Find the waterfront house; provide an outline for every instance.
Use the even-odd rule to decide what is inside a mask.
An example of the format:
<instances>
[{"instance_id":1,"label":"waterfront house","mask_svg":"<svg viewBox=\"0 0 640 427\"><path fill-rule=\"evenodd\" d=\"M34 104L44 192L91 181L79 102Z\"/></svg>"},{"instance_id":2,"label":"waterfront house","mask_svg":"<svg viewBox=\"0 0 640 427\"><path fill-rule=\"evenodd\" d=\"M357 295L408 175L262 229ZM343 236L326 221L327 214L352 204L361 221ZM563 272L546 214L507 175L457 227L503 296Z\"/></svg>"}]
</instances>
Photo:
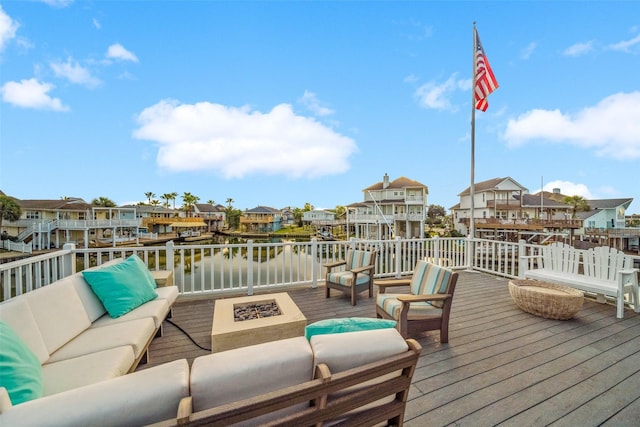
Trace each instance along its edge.
<instances>
[{"instance_id":1,"label":"waterfront house","mask_svg":"<svg viewBox=\"0 0 640 427\"><path fill-rule=\"evenodd\" d=\"M263 206L259 206L252 209L246 209L240 218L240 231L248 233L268 233L277 231L282 228L282 215L279 210L271 207Z\"/></svg>"},{"instance_id":2,"label":"waterfront house","mask_svg":"<svg viewBox=\"0 0 640 427\"><path fill-rule=\"evenodd\" d=\"M427 215L427 205L428 187L419 182L402 176L390 182L389 175L385 174L382 181L374 184L362 190L364 194L364 201L347 205L347 226L357 237L384 239L396 237L423 237L425 233L425 222Z\"/></svg>"}]
</instances>

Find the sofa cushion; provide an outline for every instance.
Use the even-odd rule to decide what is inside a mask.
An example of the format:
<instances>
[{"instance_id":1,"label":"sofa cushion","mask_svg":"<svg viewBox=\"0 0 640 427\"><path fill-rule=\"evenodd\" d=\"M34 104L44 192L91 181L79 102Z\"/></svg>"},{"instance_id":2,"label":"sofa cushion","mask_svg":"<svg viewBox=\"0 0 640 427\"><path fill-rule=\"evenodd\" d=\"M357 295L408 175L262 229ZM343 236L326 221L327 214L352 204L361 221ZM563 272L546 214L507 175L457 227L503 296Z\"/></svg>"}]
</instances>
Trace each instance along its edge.
<instances>
[{"instance_id":1,"label":"sofa cushion","mask_svg":"<svg viewBox=\"0 0 640 427\"><path fill-rule=\"evenodd\" d=\"M25 296L40 330L48 351L51 354L89 327L91 323L73 283L69 281L57 281L51 284L28 293Z\"/></svg>"},{"instance_id":2,"label":"sofa cushion","mask_svg":"<svg viewBox=\"0 0 640 427\"><path fill-rule=\"evenodd\" d=\"M312 336L322 334L338 333L391 328L395 328L397 323L396 321L392 320L372 318L354 317L349 318L326 319L307 325L305 329L305 335L307 339L311 339Z\"/></svg>"},{"instance_id":3,"label":"sofa cushion","mask_svg":"<svg viewBox=\"0 0 640 427\"><path fill-rule=\"evenodd\" d=\"M155 289L159 299L163 299L167 300L169 307L173 306L179 295L179 291L177 286L174 285L172 286L159 287Z\"/></svg>"},{"instance_id":4,"label":"sofa cushion","mask_svg":"<svg viewBox=\"0 0 640 427\"><path fill-rule=\"evenodd\" d=\"M105 427L138 426L151 424L165 420L175 419L178 406L181 399L189 395L189 367L186 359L181 359L101 382L34 400L11 408L1 415L3 426L37 427L48 426L64 427L71 426L100 426Z\"/></svg>"},{"instance_id":5,"label":"sofa cushion","mask_svg":"<svg viewBox=\"0 0 640 427\"><path fill-rule=\"evenodd\" d=\"M312 379L313 371L313 358L308 341L303 337L295 337L221 352L199 357L194 360L191 371L191 391L194 411L199 411L305 382Z\"/></svg>"},{"instance_id":6,"label":"sofa cushion","mask_svg":"<svg viewBox=\"0 0 640 427\"><path fill-rule=\"evenodd\" d=\"M47 396L117 377L127 374L135 360L133 349L130 345L97 352L74 358L43 365L42 369L44 382L44 395Z\"/></svg>"},{"instance_id":7,"label":"sofa cushion","mask_svg":"<svg viewBox=\"0 0 640 427\"><path fill-rule=\"evenodd\" d=\"M122 316L114 318L107 314L104 315L92 323L91 328L97 328L113 324L120 323L143 318L152 318L156 328L160 328L170 309L168 302L164 299L155 299L144 304Z\"/></svg>"},{"instance_id":8,"label":"sofa cushion","mask_svg":"<svg viewBox=\"0 0 640 427\"><path fill-rule=\"evenodd\" d=\"M104 268L82 272L84 277L103 304L111 317L119 317L138 307L146 302L156 298L157 294L150 284L147 276L140 265L133 255L123 262Z\"/></svg>"},{"instance_id":9,"label":"sofa cushion","mask_svg":"<svg viewBox=\"0 0 640 427\"><path fill-rule=\"evenodd\" d=\"M74 286L79 297L83 304L90 321L93 322L102 316L107 312L103 304L84 278L82 273L77 273L59 280L60 282L65 281L70 281Z\"/></svg>"},{"instance_id":10,"label":"sofa cushion","mask_svg":"<svg viewBox=\"0 0 640 427\"><path fill-rule=\"evenodd\" d=\"M50 356L45 343L29 305L24 297L17 297L0 304L0 319L7 323L11 327L38 358L41 364L48 360Z\"/></svg>"},{"instance_id":11,"label":"sofa cushion","mask_svg":"<svg viewBox=\"0 0 640 427\"><path fill-rule=\"evenodd\" d=\"M48 363L56 362L100 351L127 345L132 347L135 355L136 359L145 351L148 343L155 333L156 328L152 318L143 318L96 328L89 328L79 335L74 339L54 353L49 358Z\"/></svg>"},{"instance_id":12,"label":"sofa cushion","mask_svg":"<svg viewBox=\"0 0 640 427\"><path fill-rule=\"evenodd\" d=\"M397 329L383 329L335 334L316 335L311 338L310 343L314 356L314 362L316 366L321 363L327 364L332 373L339 372L389 357L407 351L409 347Z\"/></svg>"},{"instance_id":13,"label":"sofa cushion","mask_svg":"<svg viewBox=\"0 0 640 427\"><path fill-rule=\"evenodd\" d=\"M4 322L0 321L0 387L4 387L7 391L13 405L16 405L42 396L44 390L42 369L39 361L37 357L28 347L9 325Z\"/></svg>"},{"instance_id":14,"label":"sofa cushion","mask_svg":"<svg viewBox=\"0 0 640 427\"><path fill-rule=\"evenodd\" d=\"M138 255L134 254L127 258L126 262L130 262L136 264L141 271L143 272L146 277L148 283L153 289L157 288L157 284L153 276L146 265Z\"/></svg>"}]
</instances>

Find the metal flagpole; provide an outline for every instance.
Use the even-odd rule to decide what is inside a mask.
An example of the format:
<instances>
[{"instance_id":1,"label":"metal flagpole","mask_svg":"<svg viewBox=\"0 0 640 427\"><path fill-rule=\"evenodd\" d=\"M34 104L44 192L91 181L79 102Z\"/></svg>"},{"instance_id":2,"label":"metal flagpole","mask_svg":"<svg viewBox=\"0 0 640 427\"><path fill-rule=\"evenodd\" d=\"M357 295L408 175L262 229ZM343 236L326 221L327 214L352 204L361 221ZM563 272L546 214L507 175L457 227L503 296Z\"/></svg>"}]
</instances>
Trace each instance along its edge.
<instances>
[{"instance_id":1,"label":"metal flagpole","mask_svg":"<svg viewBox=\"0 0 640 427\"><path fill-rule=\"evenodd\" d=\"M472 98L471 105L471 158L470 181L470 222L469 235L471 238L475 238L474 215L474 200L475 194L474 175L475 153L475 109L476 104L475 97L476 75L476 52L477 48L475 20L473 26L473 39L472 62L472 89L471 94Z\"/></svg>"}]
</instances>

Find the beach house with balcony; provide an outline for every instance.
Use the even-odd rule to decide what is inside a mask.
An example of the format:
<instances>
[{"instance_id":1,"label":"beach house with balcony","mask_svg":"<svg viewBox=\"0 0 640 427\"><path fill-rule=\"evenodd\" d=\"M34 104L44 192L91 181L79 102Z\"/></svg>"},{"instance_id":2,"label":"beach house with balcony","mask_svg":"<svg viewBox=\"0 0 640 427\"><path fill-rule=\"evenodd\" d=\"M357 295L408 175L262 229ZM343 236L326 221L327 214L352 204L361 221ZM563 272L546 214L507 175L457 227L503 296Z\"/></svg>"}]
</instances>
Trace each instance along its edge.
<instances>
[{"instance_id":1,"label":"beach house with balcony","mask_svg":"<svg viewBox=\"0 0 640 427\"><path fill-rule=\"evenodd\" d=\"M572 231L582 227L582 220L573 216L572 207L563 202L563 197L556 188L553 193L543 192L530 194L528 189L510 177L499 177L474 184L474 207L473 212L475 237L492 238L515 241L522 239L529 241L545 242L552 239L568 236ZM460 202L451 208L455 230L464 235L469 233L471 213L471 192L469 187L459 194Z\"/></svg>"},{"instance_id":2,"label":"beach house with balcony","mask_svg":"<svg viewBox=\"0 0 640 427\"><path fill-rule=\"evenodd\" d=\"M30 243L34 250L39 250L62 247L63 243L74 243L81 247L87 247L92 242L111 242L115 244L120 239L136 239L140 222L136 215L136 207L102 207L89 204L80 198L65 197L60 199L49 200L41 199L15 199L21 208L21 217L16 221L3 221L3 228L8 235L16 237L19 242Z\"/></svg>"},{"instance_id":3,"label":"beach house with balcony","mask_svg":"<svg viewBox=\"0 0 640 427\"><path fill-rule=\"evenodd\" d=\"M425 222L427 215L427 205L428 187L420 182L404 177L390 181L389 176L385 173L383 180L368 187L363 190L364 200L347 206L347 226L350 235L354 235L358 238L386 239L397 237L423 237L425 232Z\"/></svg>"},{"instance_id":4,"label":"beach house with balcony","mask_svg":"<svg viewBox=\"0 0 640 427\"><path fill-rule=\"evenodd\" d=\"M258 206L254 208L245 210L240 218L240 231L246 233L268 233L277 231L282 228L282 215L280 210L271 207L263 206Z\"/></svg>"}]
</instances>

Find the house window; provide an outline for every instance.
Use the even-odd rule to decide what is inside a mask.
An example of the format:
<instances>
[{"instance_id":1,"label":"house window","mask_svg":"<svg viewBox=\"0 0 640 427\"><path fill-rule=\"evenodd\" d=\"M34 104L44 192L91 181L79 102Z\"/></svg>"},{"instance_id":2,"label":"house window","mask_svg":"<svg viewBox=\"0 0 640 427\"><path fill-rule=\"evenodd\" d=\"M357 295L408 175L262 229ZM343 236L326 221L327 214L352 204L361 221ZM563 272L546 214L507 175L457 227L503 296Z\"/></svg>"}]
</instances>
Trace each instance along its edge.
<instances>
[{"instance_id":1,"label":"house window","mask_svg":"<svg viewBox=\"0 0 640 427\"><path fill-rule=\"evenodd\" d=\"M38 211L27 211L26 214L26 219L40 219L40 212Z\"/></svg>"}]
</instances>

